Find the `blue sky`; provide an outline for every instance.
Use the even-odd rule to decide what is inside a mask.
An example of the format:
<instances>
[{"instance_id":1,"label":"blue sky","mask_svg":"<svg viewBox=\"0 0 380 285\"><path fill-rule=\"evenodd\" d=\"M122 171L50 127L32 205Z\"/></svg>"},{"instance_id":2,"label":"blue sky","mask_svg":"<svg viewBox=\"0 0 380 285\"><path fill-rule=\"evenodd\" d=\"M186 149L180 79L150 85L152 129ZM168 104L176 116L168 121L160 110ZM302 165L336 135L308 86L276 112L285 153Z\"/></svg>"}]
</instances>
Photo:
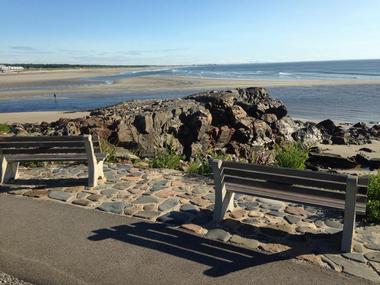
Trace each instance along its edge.
<instances>
[{"instance_id":1,"label":"blue sky","mask_svg":"<svg viewBox=\"0 0 380 285\"><path fill-rule=\"evenodd\" d=\"M265 62L352 59L380 58L380 0L324 0L312 1L289 0L285 1L273 0L107 0L0 0L0 62L108 64L184 64Z\"/></svg>"}]
</instances>

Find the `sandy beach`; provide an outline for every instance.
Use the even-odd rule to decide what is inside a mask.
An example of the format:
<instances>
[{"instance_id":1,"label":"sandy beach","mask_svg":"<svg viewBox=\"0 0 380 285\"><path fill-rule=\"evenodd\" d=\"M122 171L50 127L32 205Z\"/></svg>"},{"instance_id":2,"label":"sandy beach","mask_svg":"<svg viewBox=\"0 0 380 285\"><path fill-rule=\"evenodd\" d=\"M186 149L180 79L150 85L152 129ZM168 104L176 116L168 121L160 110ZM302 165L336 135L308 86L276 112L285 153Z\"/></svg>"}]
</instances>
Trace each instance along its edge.
<instances>
[{"instance_id":1,"label":"sandy beach","mask_svg":"<svg viewBox=\"0 0 380 285\"><path fill-rule=\"evenodd\" d=\"M141 91L189 90L206 89L215 89L256 86L269 87L292 86L308 86L366 84L380 84L380 80L364 80L360 79L350 80L345 79L335 80L288 80L284 79L278 80L250 80L228 79L214 79L184 76L169 77L152 75L146 76L126 78L116 80L111 84L106 84L102 82L89 84L83 84L82 79L87 78L110 75L133 70L153 69L148 67L145 68L139 67L137 68L124 68L74 69L47 71L30 71L18 73L6 74L0 74L0 100L5 99L26 97L56 93L58 94L73 93L78 94L90 92L96 94L108 94L126 91L136 92Z\"/></svg>"},{"instance_id":2,"label":"sandy beach","mask_svg":"<svg viewBox=\"0 0 380 285\"><path fill-rule=\"evenodd\" d=\"M24 112L4 113L0 113L0 123L6 124L19 123L32 123L51 122L56 121L61 118L80 118L89 115L89 112L74 112L52 111L46 111L42 112Z\"/></svg>"}]
</instances>

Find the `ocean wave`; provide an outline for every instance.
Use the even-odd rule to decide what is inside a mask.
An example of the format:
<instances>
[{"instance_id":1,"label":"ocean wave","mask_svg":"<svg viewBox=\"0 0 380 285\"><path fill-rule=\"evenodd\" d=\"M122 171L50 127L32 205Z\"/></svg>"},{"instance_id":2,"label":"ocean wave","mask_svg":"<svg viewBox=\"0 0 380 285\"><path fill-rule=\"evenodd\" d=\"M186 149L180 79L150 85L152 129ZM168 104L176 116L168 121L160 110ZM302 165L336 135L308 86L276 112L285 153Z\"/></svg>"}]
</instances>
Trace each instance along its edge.
<instances>
[{"instance_id":1,"label":"ocean wave","mask_svg":"<svg viewBox=\"0 0 380 285\"><path fill-rule=\"evenodd\" d=\"M292 73L284 72L278 72L278 75L281 77L289 77L293 75Z\"/></svg>"}]
</instances>

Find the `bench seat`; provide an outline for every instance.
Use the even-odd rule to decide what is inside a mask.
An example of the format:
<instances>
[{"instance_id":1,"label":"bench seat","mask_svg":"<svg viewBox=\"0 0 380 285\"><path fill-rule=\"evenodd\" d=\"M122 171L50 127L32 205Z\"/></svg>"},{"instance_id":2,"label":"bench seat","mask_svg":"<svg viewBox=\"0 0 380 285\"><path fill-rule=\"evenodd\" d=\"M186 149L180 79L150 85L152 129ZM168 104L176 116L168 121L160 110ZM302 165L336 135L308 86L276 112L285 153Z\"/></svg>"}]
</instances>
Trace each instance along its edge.
<instances>
[{"instance_id":1,"label":"bench seat","mask_svg":"<svg viewBox=\"0 0 380 285\"><path fill-rule=\"evenodd\" d=\"M103 153L98 138L92 139L92 135L85 135L83 136L0 136L0 185L11 179L16 179L18 175L18 166L20 162L53 161L76 161L87 162L88 166L88 186L92 187L96 186L99 178L105 179L103 171L103 163L108 154Z\"/></svg>"},{"instance_id":2,"label":"bench seat","mask_svg":"<svg viewBox=\"0 0 380 285\"><path fill-rule=\"evenodd\" d=\"M319 206L336 210L344 211L345 207L345 201L341 199L337 199L318 196L310 194L292 194L287 191L275 190L264 188L255 187L255 188L238 184L226 183L226 187L227 191L232 191L236 193L251 195L266 198L273 199L275 195L277 200L288 202L294 202L304 204L306 205ZM356 213L364 215L366 212L366 203L356 203Z\"/></svg>"},{"instance_id":3,"label":"bench seat","mask_svg":"<svg viewBox=\"0 0 380 285\"><path fill-rule=\"evenodd\" d=\"M212 167L215 181L215 203L213 220L217 223L222 222L226 211L234 209L234 194L237 193L259 197L328 208L344 212L344 224L342 240L342 251L347 252L351 252L352 248L352 240L355 223L356 214L364 215L366 211L368 184L368 177L359 177L351 175L337 174L285 168L244 163L230 161L212 160L210 162Z\"/></svg>"},{"instance_id":4,"label":"bench seat","mask_svg":"<svg viewBox=\"0 0 380 285\"><path fill-rule=\"evenodd\" d=\"M20 162L33 161L85 161L89 160L87 154L57 154L53 155L49 154L11 154L12 155L7 155L6 158L9 162L16 161ZM107 156L106 154L100 153L95 153L95 158L96 156L97 161L104 160Z\"/></svg>"}]
</instances>

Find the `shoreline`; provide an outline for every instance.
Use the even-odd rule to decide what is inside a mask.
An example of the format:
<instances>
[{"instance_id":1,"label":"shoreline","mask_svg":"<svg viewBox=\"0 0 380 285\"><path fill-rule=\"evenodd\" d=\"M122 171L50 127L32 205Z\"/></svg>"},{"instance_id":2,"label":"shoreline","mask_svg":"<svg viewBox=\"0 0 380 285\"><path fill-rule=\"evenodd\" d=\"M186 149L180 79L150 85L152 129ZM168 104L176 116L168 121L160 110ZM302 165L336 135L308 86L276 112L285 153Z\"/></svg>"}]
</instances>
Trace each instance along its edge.
<instances>
[{"instance_id":1,"label":"shoreline","mask_svg":"<svg viewBox=\"0 0 380 285\"><path fill-rule=\"evenodd\" d=\"M136 67L134 68L124 68L76 69L58 70L30 71L14 74L4 74L0 76L0 101L12 99L31 98L37 96L43 96L55 93L60 94L87 94L85 93L111 95L119 92L168 91L179 91L209 89L226 89L239 87L243 88L252 86L269 87L298 87L321 86L354 85L380 85L380 80L368 79L297 79L238 79L206 78L186 76L165 76L149 75L115 79L111 85L104 82L91 81L91 78L106 76L119 73L133 71L142 71L151 69L151 67Z\"/></svg>"},{"instance_id":2,"label":"shoreline","mask_svg":"<svg viewBox=\"0 0 380 285\"><path fill-rule=\"evenodd\" d=\"M62 111L37 111L35 112L20 112L0 113L0 124L26 123L35 123L48 122L48 123L56 121L61 118L65 118L74 119L83 117L88 116L90 112L81 111L83 112Z\"/></svg>"}]
</instances>

